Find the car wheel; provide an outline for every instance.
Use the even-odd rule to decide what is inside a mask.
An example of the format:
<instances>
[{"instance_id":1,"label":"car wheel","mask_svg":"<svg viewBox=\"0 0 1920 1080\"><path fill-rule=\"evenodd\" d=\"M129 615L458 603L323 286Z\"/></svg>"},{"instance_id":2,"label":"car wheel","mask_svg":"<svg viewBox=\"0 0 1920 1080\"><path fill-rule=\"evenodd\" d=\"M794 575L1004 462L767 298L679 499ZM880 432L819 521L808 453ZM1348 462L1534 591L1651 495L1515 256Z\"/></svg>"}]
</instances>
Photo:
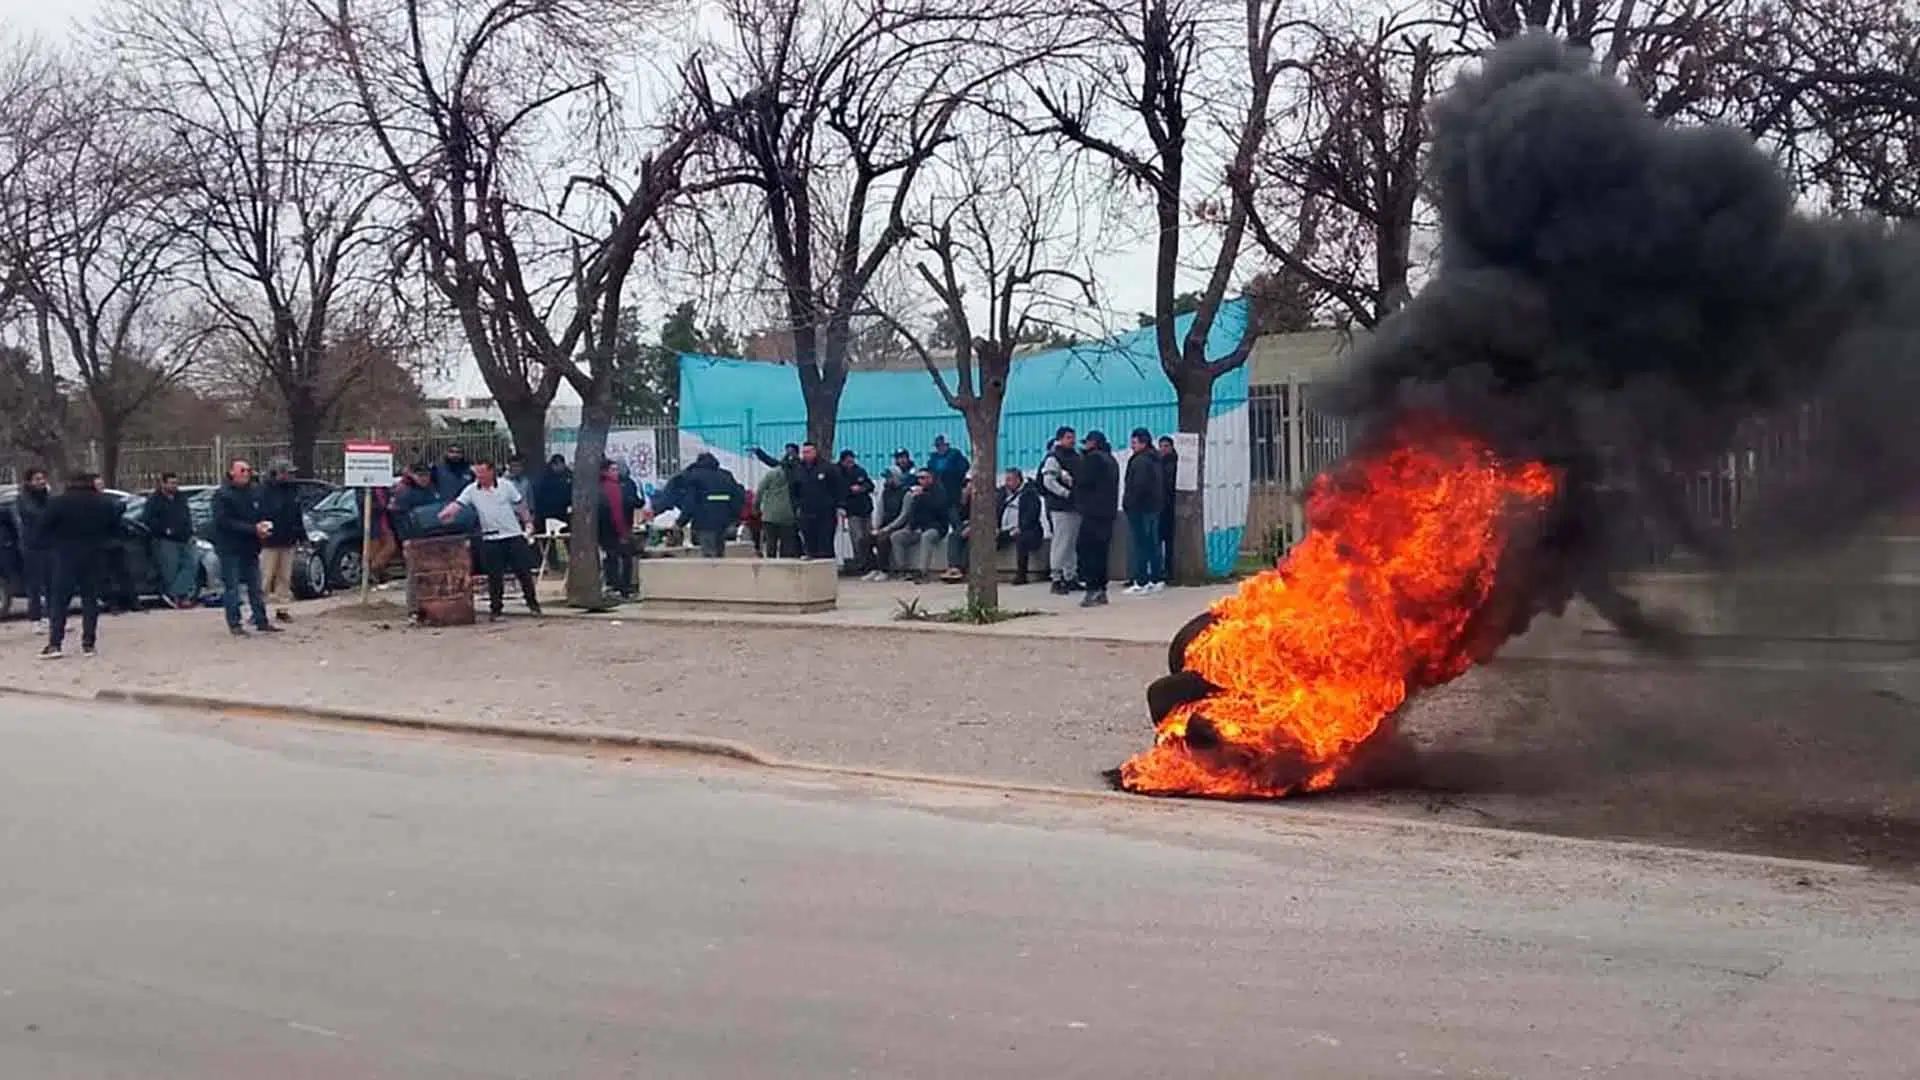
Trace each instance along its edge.
<instances>
[{"instance_id":1,"label":"car wheel","mask_svg":"<svg viewBox=\"0 0 1920 1080\"><path fill-rule=\"evenodd\" d=\"M320 553L310 548L302 548L299 552L295 567L293 587L297 599L314 599L324 597L331 592L324 559Z\"/></svg>"},{"instance_id":2,"label":"car wheel","mask_svg":"<svg viewBox=\"0 0 1920 1080\"><path fill-rule=\"evenodd\" d=\"M337 546L331 560L330 578L335 588L347 590L357 589L361 582L363 557L359 544L348 542Z\"/></svg>"}]
</instances>

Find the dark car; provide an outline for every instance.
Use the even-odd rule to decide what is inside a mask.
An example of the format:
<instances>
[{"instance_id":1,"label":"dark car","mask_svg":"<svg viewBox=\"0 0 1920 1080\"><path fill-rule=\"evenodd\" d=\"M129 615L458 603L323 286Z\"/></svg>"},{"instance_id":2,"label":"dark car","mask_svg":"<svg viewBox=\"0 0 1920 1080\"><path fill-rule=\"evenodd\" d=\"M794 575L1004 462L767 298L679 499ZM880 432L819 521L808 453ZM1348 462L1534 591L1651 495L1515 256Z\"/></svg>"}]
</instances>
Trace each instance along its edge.
<instances>
[{"instance_id":1,"label":"dark car","mask_svg":"<svg viewBox=\"0 0 1920 1080\"><path fill-rule=\"evenodd\" d=\"M337 489L320 501L308 512L308 528L320 553L331 586L336 589L357 588L360 583L363 555L363 515L362 494L358 489Z\"/></svg>"},{"instance_id":2,"label":"dark car","mask_svg":"<svg viewBox=\"0 0 1920 1080\"><path fill-rule=\"evenodd\" d=\"M320 535L314 527L311 517L312 508L340 489L318 480L296 480L299 501L306 515L307 536L297 542L292 587L297 599L312 599L328 595L332 589L321 552ZM203 564L210 575L209 587L218 589L220 584L218 554L212 549L212 499L217 487L209 485L190 485L180 488L186 494L196 540L196 548L200 550Z\"/></svg>"}]
</instances>

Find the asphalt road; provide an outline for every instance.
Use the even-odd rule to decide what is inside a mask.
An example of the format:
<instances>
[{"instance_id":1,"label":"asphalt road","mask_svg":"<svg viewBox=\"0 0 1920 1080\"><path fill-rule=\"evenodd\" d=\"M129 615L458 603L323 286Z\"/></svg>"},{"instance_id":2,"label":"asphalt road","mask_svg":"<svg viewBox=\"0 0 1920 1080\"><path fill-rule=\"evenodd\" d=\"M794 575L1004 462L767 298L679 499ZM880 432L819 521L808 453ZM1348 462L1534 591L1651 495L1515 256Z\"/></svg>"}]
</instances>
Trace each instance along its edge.
<instances>
[{"instance_id":1,"label":"asphalt road","mask_svg":"<svg viewBox=\"0 0 1920 1080\"><path fill-rule=\"evenodd\" d=\"M564 755L362 733L0 700L0 1076L25 1080L292 1080L296 1078L1167 1077L1909 1077L1920 1005L1920 891L1894 880L1511 838L1486 839L1158 804L1085 805Z\"/></svg>"}]
</instances>

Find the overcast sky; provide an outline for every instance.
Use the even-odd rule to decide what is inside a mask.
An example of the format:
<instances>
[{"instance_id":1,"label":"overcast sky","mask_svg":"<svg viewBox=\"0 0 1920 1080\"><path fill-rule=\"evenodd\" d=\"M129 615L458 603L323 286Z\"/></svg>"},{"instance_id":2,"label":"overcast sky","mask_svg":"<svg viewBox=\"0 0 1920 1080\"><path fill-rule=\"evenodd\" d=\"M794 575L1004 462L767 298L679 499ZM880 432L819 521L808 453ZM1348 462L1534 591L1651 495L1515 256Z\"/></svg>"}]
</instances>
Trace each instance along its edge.
<instances>
[{"instance_id":1,"label":"overcast sky","mask_svg":"<svg viewBox=\"0 0 1920 1080\"><path fill-rule=\"evenodd\" d=\"M1105 296L1101 297L1113 313L1109 320L1117 326L1131 326L1131 313L1149 309L1152 305L1154 260L1152 219L1144 213L1126 221L1128 237L1108 240L1113 253L1096 260L1095 269ZM57 40L70 34L76 22L91 18L102 6L101 0L0 0L0 24L15 33L42 34ZM432 380L427 388L433 396L470 396L487 394L487 389L470 362L461 364L445 378ZM639 304L647 311L664 310L676 297L632 295L628 302ZM1204 272L1189 269L1181 288L1197 288L1204 280ZM1188 243L1189 249L1199 244L1202 256L1210 254L1203 231L1197 230ZM463 354L465 349L454 341L449 347Z\"/></svg>"}]
</instances>

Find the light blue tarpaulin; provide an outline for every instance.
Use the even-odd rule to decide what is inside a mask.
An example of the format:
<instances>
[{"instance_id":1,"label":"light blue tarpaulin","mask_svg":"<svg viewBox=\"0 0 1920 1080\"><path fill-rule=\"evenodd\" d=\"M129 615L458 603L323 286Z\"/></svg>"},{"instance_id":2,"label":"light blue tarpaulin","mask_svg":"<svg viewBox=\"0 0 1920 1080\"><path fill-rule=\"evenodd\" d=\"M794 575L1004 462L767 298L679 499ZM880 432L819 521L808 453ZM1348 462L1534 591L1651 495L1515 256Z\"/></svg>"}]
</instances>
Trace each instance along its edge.
<instances>
[{"instance_id":1,"label":"light blue tarpaulin","mask_svg":"<svg viewBox=\"0 0 1920 1080\"><path fill-rule=\"evenodd\" d=\"M1107 340L1034 354L1014 360L1000 431L1001 466L1035 467L1053 430L1066 423L1082 432L1103 429L1118 450L1124 450L1128 431L1141 426L1159 435L1176 429L1175 394L1160 367L1152 327ZM751 446L778 447L806 438L805 407L793 366L683 353L680 383L680 432L743 468ZM886 465L894 448L906 448L922 461L937 434L971 454L961 416L948 406L924 370L850 372L841 400L834 448L855 450L872 469ZM1246 450L1247 371L1244 366L1216 382L1208 447L1207 520L1210 562L1216 573L1227 573L1237 556L1245 516L1248 457ZM1239 347L1248 327L1248 302L1239 299L1223 304L1209 334L1207 357L1219 360ZM1176 319L1175 334L1185 334L1191 315Z\"/></svg>"}]
</instances>

